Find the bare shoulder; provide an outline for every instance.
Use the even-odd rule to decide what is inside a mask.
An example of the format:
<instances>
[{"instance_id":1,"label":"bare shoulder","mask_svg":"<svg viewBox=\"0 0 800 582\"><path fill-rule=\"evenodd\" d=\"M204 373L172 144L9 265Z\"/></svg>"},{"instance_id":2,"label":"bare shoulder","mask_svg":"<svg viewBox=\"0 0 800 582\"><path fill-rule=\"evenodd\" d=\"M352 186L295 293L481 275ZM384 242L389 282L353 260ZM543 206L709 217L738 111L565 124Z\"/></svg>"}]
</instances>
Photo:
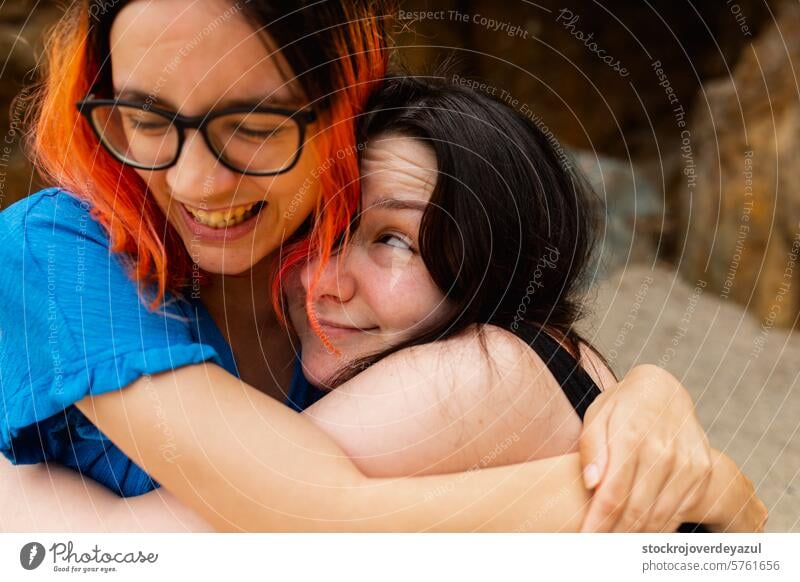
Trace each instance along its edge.
<instances>
[{"instance_id":1,"label":"bare shoulder","mask_svg":"<svg viewBox=\"0 0 800 582\"><path fill-rule=\"evenodd\" d=\"M581 422L560 386L538 354L513 333L491 325L471 328L453 338L405 349L383 359L341 386L303 413L329 434L367 475L384 477L417 474L433 474L514 463L573 452L581 431Z\"/></svg>"},{"instance_id":2,"label":"bare shoulder","mask_svg":"<svg viewBox=\"0 0 800 582\"><path fill-rule=\"evenodd\" d=\"M521 388L560 389L550 374L546 364L532 348L511 332L493 325L474 326L455 337L419 346L410 347L385 358L361 374L362 381L379 380L390 389L393 381L405 384L422 382L440 391L440 398L456 389L463 395L469 387L476 387L483 397L492 392L507 390L517 391ZM615 376L598 352L582 341L580 364L603 391L617 382Z\"/></svg>"},{"instance_id":3,"label":"bare shoulder","mask_svg":"<svg viewBox=\"0 0 800 582\"><path fill-rule=\"evenodd\" d=\"M435 381L438 387L449 391L456 388L463 394L467 386L479 386L484 393L504 387L516 387L523 381L527 384L535 383L540 373L543 379L547 379L547 367L534 351L512 333L492 325L474 326L455 337L423 345L411 347L391 355L369 369L364 373L377 376L391 375L403 380Z\"/></svg>"}]
</instances>

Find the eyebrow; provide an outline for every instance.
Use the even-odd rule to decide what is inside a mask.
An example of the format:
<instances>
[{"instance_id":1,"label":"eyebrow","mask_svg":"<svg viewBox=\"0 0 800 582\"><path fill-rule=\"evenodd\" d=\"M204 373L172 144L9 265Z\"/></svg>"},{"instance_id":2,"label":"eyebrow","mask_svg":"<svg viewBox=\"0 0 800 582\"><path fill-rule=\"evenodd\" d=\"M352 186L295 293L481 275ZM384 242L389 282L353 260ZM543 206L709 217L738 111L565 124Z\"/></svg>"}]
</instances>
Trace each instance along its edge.
<instances>
[{"instance_id":1,"label":"eyebrow","mask_svg":"<svg viewBox=\"0 0 800 582\"><path fill-rule=\"evenodd\" d=\"M287 98L277 97L275 95L262 98L234 98L224 99L215 104L214 110L241 107L271 107L300 108L301 104L298 99L291 97ZM168 109L176 111L179 109L174 103L151 92L150 93L135 89L126 89L119 91L115 89L114 94L116 99L142 102Z\"/></svg>"},{"instance_id":2,"label":"eyebrow","mask_svg":"<svg viewBox=\"0 0 800 582\"><path fill-rule=\"evenodd\" d=\"M422 212L426 209L429 203L418 200L405 200L394 198L380 198L370 205L367 209L379 208L393 210L412 210Z\"/></svg>"}]
</instances>

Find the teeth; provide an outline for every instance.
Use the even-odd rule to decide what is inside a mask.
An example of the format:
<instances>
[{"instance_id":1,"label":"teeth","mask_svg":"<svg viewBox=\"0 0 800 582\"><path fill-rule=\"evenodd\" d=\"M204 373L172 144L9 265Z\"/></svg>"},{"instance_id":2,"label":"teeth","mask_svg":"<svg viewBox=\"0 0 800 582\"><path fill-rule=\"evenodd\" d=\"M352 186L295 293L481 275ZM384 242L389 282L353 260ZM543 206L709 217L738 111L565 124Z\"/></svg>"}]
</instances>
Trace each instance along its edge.
<instances>
[{"instance_id":1,"label":"teeth","mask_svg":"<svg viewBox=\"0 0 800 582\"><path fill-rule=\"evenodd\" d=\"M224 211L208 211L201 209L197 209L184 205L184 208L192 215L196 222L214 228L224 228L237 225L254 216L263 206L261 202L257 202L246 206L241 206Z\"/></svg>"}]
</instances>

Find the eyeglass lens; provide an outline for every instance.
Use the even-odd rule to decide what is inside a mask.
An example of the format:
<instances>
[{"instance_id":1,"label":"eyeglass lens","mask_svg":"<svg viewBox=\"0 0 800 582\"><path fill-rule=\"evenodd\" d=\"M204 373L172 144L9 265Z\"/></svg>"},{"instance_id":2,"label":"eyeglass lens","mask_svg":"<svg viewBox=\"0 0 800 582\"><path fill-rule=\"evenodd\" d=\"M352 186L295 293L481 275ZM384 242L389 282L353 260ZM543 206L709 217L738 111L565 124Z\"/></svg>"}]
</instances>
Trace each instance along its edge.
<instances>
[{"instance_id":1,"label":"eyeglass lens","mask_svg":"<svg viewBox=\"0 0 800 582\"><path fill-rule=\"evenodd\" d=\"M292 118L282 114L263 112L230 113L214 118L206 124L206 130L213 152L231 166L245 171L262 172L278 171L291 165L298 153L301 137L300 127ZM121 160L142 167L157 168L170 165L178 156L181 142L179 130L168 116L141 108L122 105L102 105L92 109L92 120L105 145Z\"/></svg>"}]
</instances>

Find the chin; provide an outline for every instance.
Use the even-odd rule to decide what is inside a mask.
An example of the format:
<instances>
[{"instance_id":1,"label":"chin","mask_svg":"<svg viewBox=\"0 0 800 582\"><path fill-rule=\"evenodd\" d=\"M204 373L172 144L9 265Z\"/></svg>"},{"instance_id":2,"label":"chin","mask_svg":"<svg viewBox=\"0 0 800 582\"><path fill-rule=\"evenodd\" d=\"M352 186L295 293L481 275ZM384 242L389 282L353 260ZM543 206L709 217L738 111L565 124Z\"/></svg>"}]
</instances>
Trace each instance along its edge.
<instances>
[{"instance_id":1,"label":"chin","mask_svg":"<svg viewBox=\"0 0 800 582\"><path fill-rule=\"evenodd\" d=\"M187 247L191 258L199 268L209 274L226 275L239 275L247 272L263 258L247 252L229 250L225 251L221 248L211 249L197 249L195 243L195 248Z\"/></svg>"},{"instance_id":2,"label":"chin","mask_svg":"<svg viewBox=\"0 0 800 582\"><path fill-rule=\"evenodd\" d=\"M323 389L332 389L328 381L335 377L343 368L346 363L341 359L335 356L314 354L309 356L303 351L302 360L302 365L303 373L307 380L315 387ZM320 349L325 350L322 346Z\"/></svg>"}]
</instances>

